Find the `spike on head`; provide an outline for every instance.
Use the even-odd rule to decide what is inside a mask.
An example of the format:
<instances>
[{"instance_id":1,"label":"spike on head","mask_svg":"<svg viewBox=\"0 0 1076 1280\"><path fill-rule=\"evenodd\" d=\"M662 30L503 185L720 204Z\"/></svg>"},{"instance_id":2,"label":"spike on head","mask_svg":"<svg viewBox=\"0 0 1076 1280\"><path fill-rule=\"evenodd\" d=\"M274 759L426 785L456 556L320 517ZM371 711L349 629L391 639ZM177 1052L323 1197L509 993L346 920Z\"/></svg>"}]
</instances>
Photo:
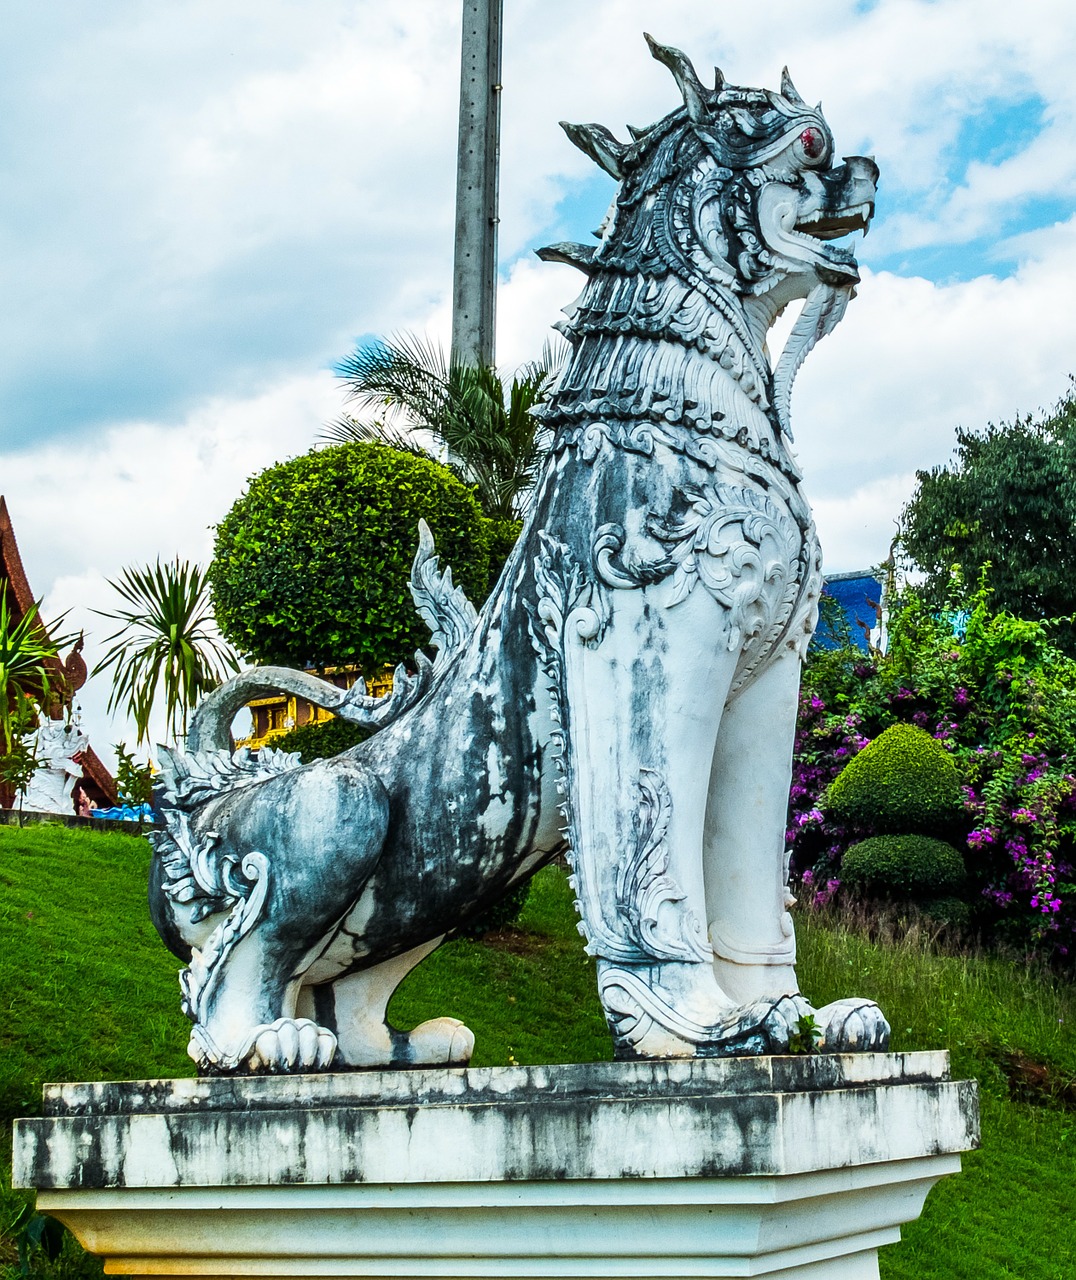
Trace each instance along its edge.
<instances>
[{"instance_id":1,"label":"spike on head","mask_svg":"<svg viewBox=\"0 0 1076 1280\"><path fill-rule=\"evenodd\" d=\"M571 142L591 158L605 171L618 180L622 178L621 160L626 149L625 145L617 141L609 131L599 124L574 124L561 120L561 125Z\"/></svg>"},{"instance_id":2,"label":"spike on head","mask_svg":"<svg viewBox=\"0 0 1076 1280\"><path fill-rule=\"evenodd\" d=\"M797 106L807 107L807 103L798 92L789 74L788 68L784 67L782 71L781 84L781 93L787 100Z\"/></svg>"},{"instance_id":3,"label":"spike on head","mask_svg":"<svg viewBox=\"0 0 1076 1280\"><path fill-rule=\"evenodd\" d=\"M657 43L649 33L643 33L653 57L670 69L681 93L689 118L696 124L704 123L706 116L706 92L690 60L679 50Z\"/></svg>"},{"instance_id":4,"label":"spike on head","mask_svg":"<svg viewBox=\"0 0 1076 1280\"><path fill-rule=\"evenodd\" d=\"M714 75L715 79L714 88L714 93L720 93L725 85L725 78L721 68L714 66Z\"/></svg>"}]
</instances>

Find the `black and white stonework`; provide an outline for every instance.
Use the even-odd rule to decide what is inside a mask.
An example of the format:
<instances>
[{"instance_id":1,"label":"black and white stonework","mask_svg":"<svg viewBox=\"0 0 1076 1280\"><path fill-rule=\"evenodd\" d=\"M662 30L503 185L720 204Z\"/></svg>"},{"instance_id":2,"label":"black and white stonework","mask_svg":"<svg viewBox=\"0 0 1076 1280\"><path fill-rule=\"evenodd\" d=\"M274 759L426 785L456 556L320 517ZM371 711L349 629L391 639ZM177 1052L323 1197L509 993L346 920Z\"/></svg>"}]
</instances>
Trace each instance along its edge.
<instances>
[{"instance_id":1,"label":"black and white stonework","mask_svg":"<svg viewBox=\"0 0 1076 1280\"><path fill-rule=\"evenodd\" d=\"M167 754L158 797L167 828L157 836L150 901L166 943L187 961L183 1004L194 1024L190 1051L205 1072L246 1072L467 1062L474 1038L458 1021L440 1017L404 1034L385 1024L386 1003L403 976L453 930L563 849L570 859L581 925L619 1056L647 1057L782 1053L806 1015L814 1015L825 1051L885 1048L889 1029L876 1005L854 999L814 1011L798 993L783 840L801 660L815 623L820 579L818 542L789 443L789 389L803 358L840 318L859 278L853 255L833 240L870 222L878 169L862 156L836 163L830 128L784 75L780 92L701 83L684 54L651 42L651 52L674 74L683 105L625 144L598 125L566 126L569 137L620 182L597 246L557 245L542 256L579 266L588 280L562 328L572 350L546 413L554 440L523 534L480 615L440 571L424 529L411 584L437 650L381 700L329 686L304 673L265 668L235 677L199 708L186 753ZM380 732L337 758L304 766L283 754L231 755L227 724L238 707L265 687L292 691ZM771 360L765 337L782 309L805 302L783 351Z\"/></svg>"}]
</instances>

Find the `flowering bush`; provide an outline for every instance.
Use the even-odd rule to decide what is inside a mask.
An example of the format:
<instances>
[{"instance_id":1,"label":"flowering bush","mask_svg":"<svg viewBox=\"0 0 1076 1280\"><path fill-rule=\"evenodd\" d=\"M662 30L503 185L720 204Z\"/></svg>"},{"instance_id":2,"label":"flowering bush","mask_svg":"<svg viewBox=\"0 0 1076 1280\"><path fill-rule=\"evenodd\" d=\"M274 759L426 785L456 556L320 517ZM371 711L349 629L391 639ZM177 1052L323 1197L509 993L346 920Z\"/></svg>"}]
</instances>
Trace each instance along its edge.
<instances>
[{"instance_id":1,"label":"flowering bush","mask_svg":"<svg viewBox=\"0 0 1076 1280\"><path fill-rule=\"evenodd\" d=\"M875 833L859 818L854 832L825 812L824 793L851 758L895 722L915 725L927 731L950 754L962 780L963 812L959 834L941 833L964 847L973 925L983 933L1067 963L1076 963L1076 664L1051 642L1051 624L992 612L982 584L966 608L933 614L913 590L905 588L891 601L888 653L867 655L851 647L810 654L805 672L795 751L787 836L792 869L808 902L827 901L839 888L841 858L852 841Z\"/></svg>"}]
</instances>

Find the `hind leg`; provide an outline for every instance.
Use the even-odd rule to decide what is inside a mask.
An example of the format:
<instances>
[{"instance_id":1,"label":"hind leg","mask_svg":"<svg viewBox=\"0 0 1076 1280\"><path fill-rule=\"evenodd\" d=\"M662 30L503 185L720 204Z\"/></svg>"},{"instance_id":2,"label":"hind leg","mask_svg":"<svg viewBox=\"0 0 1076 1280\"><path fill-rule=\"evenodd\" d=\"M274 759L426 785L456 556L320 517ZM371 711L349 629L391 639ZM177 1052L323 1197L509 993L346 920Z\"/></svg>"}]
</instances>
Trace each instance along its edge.
<instances>
[{"instance_id":1,"label":"hind leg","mask_svg":"<svg viewBox=\"0 0 1076 1280\"><path fill-rule=\"evenodd\" d=\"M466 1065L474 1051L474 1034L460 1021L447 1017L428 1020L408 1032L398 1031L387 1022L386 1011L392 995L405 976L439 945L443 938L437 937L399 956L316 987L304 987L299 994L298 1011L334 1032L338 1042L337 1061L341 1065L366 1068L436 1065Z\"/></svg>"}]
</instances>

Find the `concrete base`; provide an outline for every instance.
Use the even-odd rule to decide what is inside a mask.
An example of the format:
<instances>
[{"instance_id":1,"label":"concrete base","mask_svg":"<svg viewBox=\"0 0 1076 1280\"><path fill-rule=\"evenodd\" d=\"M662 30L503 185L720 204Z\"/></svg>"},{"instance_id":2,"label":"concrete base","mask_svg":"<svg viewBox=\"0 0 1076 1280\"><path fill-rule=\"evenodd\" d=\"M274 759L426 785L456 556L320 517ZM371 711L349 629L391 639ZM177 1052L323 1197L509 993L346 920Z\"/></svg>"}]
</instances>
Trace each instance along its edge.
<instances>
[{"instance_id":1,"label":"concrete base","mask_svg":"<svg viewBox=\"0 0 1076 1280\"><path fill-rule=\"evenodd\" d=\"M978 1143L975 1085L949 1081L946 1054L931 1054L700 1061L56 1086L46 1089L46 1117L16 1124L14 1182L39 1188L38 1207L66 1223L88 1249L106 1257L106 1272L134 1277L633 1277L756 1276L826 1280L877 1280L877 1248L899 1239L900 1224L918 1217L930 1186L961 1166L958 1153Z\"/></svg>"}]
</instances>

